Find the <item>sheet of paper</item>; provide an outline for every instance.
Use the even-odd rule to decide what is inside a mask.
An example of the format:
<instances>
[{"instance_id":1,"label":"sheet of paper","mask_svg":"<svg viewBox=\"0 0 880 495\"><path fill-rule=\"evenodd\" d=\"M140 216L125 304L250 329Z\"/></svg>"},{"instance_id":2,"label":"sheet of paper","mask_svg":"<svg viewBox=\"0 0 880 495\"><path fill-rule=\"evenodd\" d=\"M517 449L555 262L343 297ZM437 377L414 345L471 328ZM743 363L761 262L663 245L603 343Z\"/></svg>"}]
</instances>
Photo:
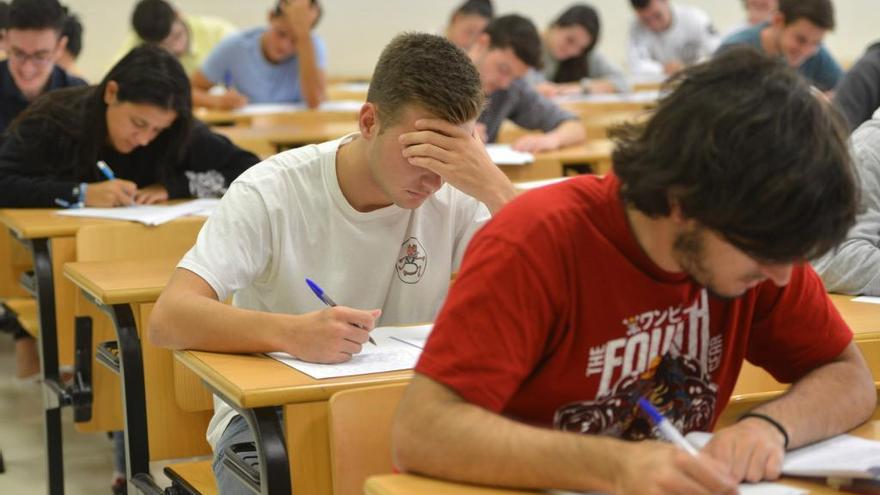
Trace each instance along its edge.
<instances>
[{"instance_id":1,"label":"sheet of paper","mask_svg":"<svg viewBox=\"0 0 880 495\"><path fill-rule=\"evenodd\" d=\"M656 101L660 98L660 91L656 90L643 91L628 93L595 94L562 96L553 99L561 103L570 102L601 103L650 103Z\"/></svg>"},{"instance_id":2,"label":"sheet of paper","mask_svg":"<svg viewBox=\"0 0 880 495\"><path fill-rule=\"evenodd\" d=\"M263 104L249 104L236 110L234 114L245 116L254 116L302 112L309 109L303 104L283 104L261 103ZM319 106L319 110L325 112L358 112L364 103L354 100L333 100L324 102Z\"/></svg>"},{"instance_id":3,"label":"sheet of paper","mask_svg":"<svg viewBox=\"0 0 880 495\"><path fill-rule=\"evenodd\" d=\"M569 179L573 177L560 177L558 178L554 178L541 180L520 182L514 182L515 188L522 190L529 190L555 184Z\"/></svg>"},{"instance_id":4,"label":"sheet of paper","mask_svg":"<svg viewBox=\"0 0 880 495\"><path fill-rule=\"evenodd\" d=\"M414 367L421 353L421 348L412 342L423 342L430 331L432 325L424 325L412 327L380 327L373 330L371 334L377 345L373 345L369 343L364 344L362 352L354 356L348 362L336 364L324 364L308 363L295 358L286 353L268 353L269 356L316 379L332 378L410 369Z\"/></svg>"},{"instance_id":5,"label":"sheet of paper","mask_svg":"<svg viewBox=\"0 0 880 495\"><path fill-rule=\"evenodd\" d=\"M485 147L489 155L493 162L499 165L522 165L534 162L534 156L530 153L516 151L508 144L496 144L486 144Z\"/></svg>"},{"instance_id":6,"label":"sheet of paper","mask_svg":"<svg viewBox=\"0 0 880 495\"><path fill-rule=\"evenodd\" d=\"M200 213L205 216L204 212L213 208L220 201L217 199L199 199L173 205L136 205L124 207L108 208L98 208L88 207L57 211L58 215L67 216L132 221L152 226L156 226L181 217Z\"/></svg>"},{"instance_id":7,"label":"sheet of paper","mask_svg":"<svg viewBox=\"0 0 880 495\"><path fill-rule=\"evenodd\" d=\"M876 304L880 304L880 297L870 296L862 296L852 299L852 301L857 302Z\"/></svg>"},{"instance_id":8,"label":"sheet of paper","mask_svg":"<svg viewBox=\"0 0 880 495\"><path fill-rule=\"evenodd\" d=\"M745 483L739 484L738 491L740 495L805 495L809 493L807 490L788 486L778 483L763 482L754 484ZM565 491L554 490L548 492L548 495L602 495L601 492L578 493Z\"/></svg>"}]
</instances>

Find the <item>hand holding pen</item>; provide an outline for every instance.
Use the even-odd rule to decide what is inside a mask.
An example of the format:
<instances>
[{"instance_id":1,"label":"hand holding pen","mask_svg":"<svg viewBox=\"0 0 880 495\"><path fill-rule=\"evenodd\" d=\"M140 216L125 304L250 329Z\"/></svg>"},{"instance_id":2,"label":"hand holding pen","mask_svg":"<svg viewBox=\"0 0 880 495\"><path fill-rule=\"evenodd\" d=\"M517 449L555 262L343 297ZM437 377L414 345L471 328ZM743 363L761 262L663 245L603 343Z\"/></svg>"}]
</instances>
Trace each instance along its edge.
<instances>
[{"instance_id":1,"label":"hand holding pen","mask_svg":"<svg viewBox=\"0 0 880 495\"><path fill-rule=\"evenodd\" d=\"M323 289L310 279L306 278L306 282L309 287L316 296L329 307L336 307L337 305L323 290ZM377 345L375 341L372 337L367 338L372 345ZM361 325L355 325L361 328L365 328Z\"/></svg>"},{"instance_id":2,"label":"hand holding pen","mask_svg":"<svg viewBox=\"0 0 880 495\"><path fill-rule=\"evenodd\" d=\"M107 181L88 184L86 189L84 206L101 207L105 207L126 206L134 204L134 198L137 192L137 186L134 182L118 179L108 165L104 161L100 161L95 164Z\"/></svg>"},{"instance_id":3,"label":"hand holding pen","mask_svg":"<svg viewBox=\"0 0 880 495\"><path fill-rule=\"evenodd\" d=\"M611 454L619 459L619 470L614 478L615 493L628 494L659 494L674 493L715 494L737 494L737 483L729 473L729 467L707 455L700 454L681 435L669 421L646 400L641 399L639 405L657 425L661 435L668 435L674 445L654 441L624 442L619 452Z\"/></svg>"}]
</instances>

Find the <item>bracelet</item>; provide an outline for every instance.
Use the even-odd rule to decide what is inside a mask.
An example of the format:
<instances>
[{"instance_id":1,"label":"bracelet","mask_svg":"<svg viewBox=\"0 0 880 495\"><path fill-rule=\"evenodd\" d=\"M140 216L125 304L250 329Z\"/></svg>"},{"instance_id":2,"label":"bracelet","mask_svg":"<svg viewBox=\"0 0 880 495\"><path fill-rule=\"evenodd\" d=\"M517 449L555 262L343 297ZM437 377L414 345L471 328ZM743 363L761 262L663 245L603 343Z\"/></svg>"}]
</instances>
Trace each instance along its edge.
<instances>
[{"instance_id":1,"label":"bracelet","mask_svg":"<svg viewBox=\"0 0 880 495\"><path fill-rule=\"evenodd\" d=\"M783 435L784 439L784 449L787 450L789 443L789 436L786 430L778 421L767 415L761 413L751 412L747 412L739 417L737 421L740 421L749 417L761 419L767 422L776 428Z\"/></svg>"}]
</instances>

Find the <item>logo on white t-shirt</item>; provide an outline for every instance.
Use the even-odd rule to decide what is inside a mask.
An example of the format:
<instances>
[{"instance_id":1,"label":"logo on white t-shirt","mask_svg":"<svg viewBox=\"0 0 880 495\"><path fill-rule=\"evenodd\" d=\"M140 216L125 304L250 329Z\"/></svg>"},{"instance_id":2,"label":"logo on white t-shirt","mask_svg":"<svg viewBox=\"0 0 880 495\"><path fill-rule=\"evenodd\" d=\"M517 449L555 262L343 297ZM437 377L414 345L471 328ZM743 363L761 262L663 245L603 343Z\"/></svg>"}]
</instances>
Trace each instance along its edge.
<instances>
[{"instance_id":1,"label":"logo on white t-shirt","mask_svg":"<svg viewBox=\"0 0 880 495\"><path fill-rule=\"evenodd\" d=\"M408 237L401 246L396 267L397 273L400 280L405 283L410 284L418 283L424 274L427 263L426 251L416 237Z\"/></svg>"}]
</instances>

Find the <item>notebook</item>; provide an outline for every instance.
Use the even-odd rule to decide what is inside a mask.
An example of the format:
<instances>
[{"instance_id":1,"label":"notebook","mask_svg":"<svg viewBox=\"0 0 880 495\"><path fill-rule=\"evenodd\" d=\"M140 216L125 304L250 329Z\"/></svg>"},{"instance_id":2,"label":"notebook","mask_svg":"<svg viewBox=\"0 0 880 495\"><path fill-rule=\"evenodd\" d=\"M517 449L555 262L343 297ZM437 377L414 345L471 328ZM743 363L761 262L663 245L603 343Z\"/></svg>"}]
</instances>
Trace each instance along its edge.
<instances>
[{"instance_id":1,"label":"notebook","mask_svg":"<svg viewBox=\"0 0 880 495\"><path fill-rule=\"evenodd\" d=\"M112 208L101 208L89 207L61 210L56 213L62 216L95 218L138 222L150 226L156 226L184 216L192 215L209 216L214 207L219 203L219 199L199 199L171 205L136 205Z\"/></svg>"}]
</instances>

